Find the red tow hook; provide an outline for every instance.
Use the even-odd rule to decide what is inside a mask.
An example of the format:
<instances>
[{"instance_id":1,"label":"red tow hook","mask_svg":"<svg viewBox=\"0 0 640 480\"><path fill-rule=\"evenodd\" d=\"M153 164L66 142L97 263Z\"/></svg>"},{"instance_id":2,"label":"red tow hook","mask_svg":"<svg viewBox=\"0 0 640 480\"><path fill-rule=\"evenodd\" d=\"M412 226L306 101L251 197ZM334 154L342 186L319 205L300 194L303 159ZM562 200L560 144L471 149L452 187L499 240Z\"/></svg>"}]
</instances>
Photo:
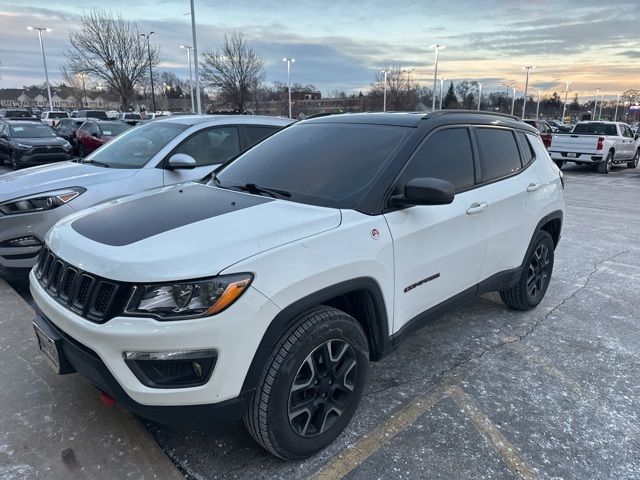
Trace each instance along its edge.
<instances>
[{"instance_id":1,"label":"red tow hook","mask_svg":"<svg viewBox=\"0 0 640 480\"><path fill-rule=\"evenodd\" d=\"M116 400L107 393L103 391L100 391L100 399L104 405L108 406L112 406L116 404L117 402Z\"/></svg>"}]
</instances>

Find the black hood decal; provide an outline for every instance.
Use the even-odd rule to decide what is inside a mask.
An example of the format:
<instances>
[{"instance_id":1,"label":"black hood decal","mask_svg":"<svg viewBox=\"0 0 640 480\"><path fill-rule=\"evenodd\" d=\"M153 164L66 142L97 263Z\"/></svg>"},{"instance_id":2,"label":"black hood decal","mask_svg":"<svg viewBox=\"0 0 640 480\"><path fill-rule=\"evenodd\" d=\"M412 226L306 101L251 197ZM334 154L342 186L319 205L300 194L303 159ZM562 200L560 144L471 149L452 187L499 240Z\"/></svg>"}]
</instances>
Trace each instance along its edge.
<instances>
[{"instance_id":1,"label":"black hood decal","mask_svg":"<svg viewBox=\"0 0 640 480\"><path fill-rule=\"evenodd\" d=\"M182 188L178 188L108 207L74 221L71 225L76 232L96 242L112 246L125 246L162 233L210 218L248 208L268 202L273 199L196 184Z\"/></svg>"}]
</instances>

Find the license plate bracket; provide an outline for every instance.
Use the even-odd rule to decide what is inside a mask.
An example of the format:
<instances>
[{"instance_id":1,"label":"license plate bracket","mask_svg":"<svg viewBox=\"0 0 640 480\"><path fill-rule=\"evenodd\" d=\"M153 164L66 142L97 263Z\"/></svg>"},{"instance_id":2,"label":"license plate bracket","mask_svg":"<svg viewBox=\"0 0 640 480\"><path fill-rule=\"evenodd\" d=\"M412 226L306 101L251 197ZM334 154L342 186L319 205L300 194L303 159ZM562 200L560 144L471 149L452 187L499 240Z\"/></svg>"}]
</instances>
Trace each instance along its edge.
<instances>
[{"instance_id":1,"label":"license plate bracket","mask_svg":"<svg viewBox=\"0 0 640 480\"><path fill-rule=\"evenodd\" d=\"M574 152L568 152L567 155L567 157L572 158L577 158L578 156L578 154Z\"/></svg>"},{"instance_id":2,"label":"license plate bracket","mask_svg":"<svg viewBox=\"0 0 640 480\"><path fill-rule=\"evenodd\" d=\"M45 358L47 362L53 369L57 373L62 375L75 372L75 370L69 364L64 354L62 347L63 339L59 333L46 322L42 317L36 316L33 321L33 326L40 351Z\"/></svg>"}]
</instances>

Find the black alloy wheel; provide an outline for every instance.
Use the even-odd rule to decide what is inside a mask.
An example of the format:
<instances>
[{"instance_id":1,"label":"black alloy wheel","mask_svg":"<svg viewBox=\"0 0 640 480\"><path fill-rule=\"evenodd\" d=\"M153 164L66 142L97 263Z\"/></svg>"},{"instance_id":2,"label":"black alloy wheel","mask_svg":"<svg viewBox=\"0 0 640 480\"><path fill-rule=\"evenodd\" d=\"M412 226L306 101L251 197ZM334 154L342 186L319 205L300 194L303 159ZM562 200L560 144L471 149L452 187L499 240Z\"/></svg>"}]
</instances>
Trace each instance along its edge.
<instances>
[{"instance_id":1,"label":"black alloy wheel","mask_svg":"<svg viewBox=\"0 0 640 480\"><path fill-rule=\"evenodd\" d=\"M303 437L313 437L323 433L337 422L352 399L357 375L357 365L355 352L351 346L342 339L333 339L325 342L308 355L299 368L291 387L289 395L288 416L291 427L297 434Z\"/></svg>"},{"instance_id":2,"label":"black alloy wheel","mask_svg":"<svg viewBox=\"0 0 640 480\"><path fill-rule=\"evenodd\" d=\"M527 293L532 300L536 298L540 292L545 290L549 280L549 267L550 263L549 256L549 248L544 244L539 244L535 250L528 268L527 287Z\"/></svg>"},{"instance_id":3,"label":"black alloy wheel","mask_svg":"<svg viewBox=\"0 0 640 480\"><path fill-rule=\"evenodd\" d=\"M19 168L19 166L17 162L17 156L15 152L12 152L10 157L10 161L12 169L14 170L18 170Z\"/></svg>"}]
</instances>

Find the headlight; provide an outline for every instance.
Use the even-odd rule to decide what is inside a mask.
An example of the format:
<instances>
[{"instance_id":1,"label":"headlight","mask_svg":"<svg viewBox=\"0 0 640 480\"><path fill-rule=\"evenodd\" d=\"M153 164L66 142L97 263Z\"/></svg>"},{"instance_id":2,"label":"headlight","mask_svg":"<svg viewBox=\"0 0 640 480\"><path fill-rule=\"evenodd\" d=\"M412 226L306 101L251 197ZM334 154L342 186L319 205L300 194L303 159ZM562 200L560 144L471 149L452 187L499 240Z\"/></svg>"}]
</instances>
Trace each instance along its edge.
<instances>
[{"instance_id":1,"label":"headlight","mask_svg":"<svg viewBox=\"0 0 640 480\"><path fill-rule=\"evenodd\" d=\"M125 310L126 314L145 316L152 316L157 318L170 320L194 318L214 315L223 311L231 305L246 291L253 279L253 275L247 273L220 276L205 280L159 284L135 285Z\"/></svg>"},{"instance_id":2,"label":"headlight","mask_svg":"<svg viewBox=\"0 0 640 480\"><path fill-rule=\"evenodd\" d=\"M0 212L6 215L11 215L36 212L50 210L58 207L69 202L86 191L86 189L81 187L74 187L67 189L42 193L11 200L0 204Z\"/></svg>"},{"instance_id":3,"label":"headlight","mask_svg":"<svg viewBox=\"0 0 640 480\"><path fill-rule=\"evenodd\" d=\"M30 150L32 147L32 145L29 145L20 143L16 143L15 145L17 149L24 150Z\"/></svg>"},{"instance_id":4,"label":"headlight","mask_svg":"<svg viewBox=\"0 0 640 480\"><path fill-rule=\"evenodd\" d=\"M66 143L62 145L62 147L63 149L68 151L72 149L73 148L71 144L67 141Z\"/></svg>"}]
</instances>

